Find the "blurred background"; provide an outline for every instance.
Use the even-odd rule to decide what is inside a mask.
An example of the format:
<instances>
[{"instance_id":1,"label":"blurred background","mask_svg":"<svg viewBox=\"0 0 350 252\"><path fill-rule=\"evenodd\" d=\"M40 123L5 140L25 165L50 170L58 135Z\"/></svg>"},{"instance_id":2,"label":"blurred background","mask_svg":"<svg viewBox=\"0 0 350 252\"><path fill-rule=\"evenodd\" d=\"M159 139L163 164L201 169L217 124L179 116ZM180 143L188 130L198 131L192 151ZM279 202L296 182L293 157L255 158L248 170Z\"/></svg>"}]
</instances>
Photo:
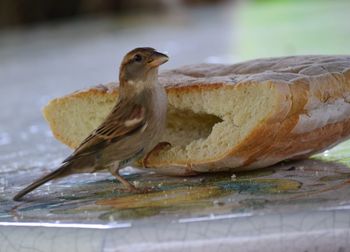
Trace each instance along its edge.
<instances>
[{"instance_id":1,"label":"blurred background","mask_svg":"<svg viewBox=\"0 0 350 252\"><path fill-rule=\"evenodd\" d=\"M89 85L115 80L121 57L129 50L138 46L150 46L168 53L172 59L163 67L168 68L176 67L180 65L207 62L212 63L231 63L255 58L301 54L345 54L350 52L350 0L253 0L248 1L220 0L60 0L0 0L0 81L2 86L30 84L43 94L50 95L58 95ZM51 93L51 86L60 86L58 91Z\"/></svg>"},{"instance_id":2,"label":"blurred background","mask_svg":"<svg viewBox=\"0 0 350 252\"><path fill-rule=\"evenodd\" d=\"M0 0L0 169L17 168L31 160L33 164L43 160L44 152L48 161L69 151L53 139L49 130L41 115L40 109L51 99L79 89L116 80L120 61L123 55L129 50L139 46L150 46L169 54L170 60L162 69L197 63L233 63L254 58L306 54L350 54L350 0L344 0L230 0L59 0Z\"/></svg>"}]
</instances>

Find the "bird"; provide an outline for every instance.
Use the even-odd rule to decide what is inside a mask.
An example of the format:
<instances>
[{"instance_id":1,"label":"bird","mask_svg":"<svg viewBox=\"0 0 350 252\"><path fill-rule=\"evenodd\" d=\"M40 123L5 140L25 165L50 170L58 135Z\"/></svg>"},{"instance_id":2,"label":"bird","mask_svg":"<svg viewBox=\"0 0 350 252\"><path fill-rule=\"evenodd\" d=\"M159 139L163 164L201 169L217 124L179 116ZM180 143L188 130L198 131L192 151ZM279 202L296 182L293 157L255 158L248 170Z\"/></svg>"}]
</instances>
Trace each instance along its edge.
<instances>
[{"instance_id":1,"label":"bird","mask_svg":"<svg viewBox=\"0 0 350 252\"><path fill-rule=\"evenodd\" d=\"M158 67L168 61L168 56L149 47L140 47L132 50L127 53L122 60L119 71L119 96L114 106L103 122L84 139L71 155L66 158L57 169L46 175L38 179L17 193L13 199L18 202L24 196L36 188L53 179L61 178L72 174L88 172L92 173L98 171L107 169L118 181L122 183L127 191L134 192L140 192L140 189L136 187L120 175L119 171L134 161L139 159L145 156L143 163L147 164L148 154L154 151L159 151L160 148L164 148L168 144L159 141L165 129L167 108L167 97L165 89L158 81Z\"/></svg>"}]
</instances>

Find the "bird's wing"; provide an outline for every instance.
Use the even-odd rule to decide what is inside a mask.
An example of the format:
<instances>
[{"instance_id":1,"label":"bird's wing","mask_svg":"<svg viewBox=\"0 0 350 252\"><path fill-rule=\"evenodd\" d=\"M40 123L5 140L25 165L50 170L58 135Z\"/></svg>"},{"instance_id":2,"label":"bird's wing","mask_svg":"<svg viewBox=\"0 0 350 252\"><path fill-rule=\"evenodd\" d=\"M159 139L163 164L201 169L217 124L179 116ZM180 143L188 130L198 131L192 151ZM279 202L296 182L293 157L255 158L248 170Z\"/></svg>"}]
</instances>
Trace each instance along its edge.
<instances>
[{"instance_id":1,"label":"bird's wing","mask_svg":"<svg viewBox=\"0 0 350 252\"><path fill-rule=\"evenodd\" d=\"M63 161L63 163L72 161L78 158L85 156L94 154L99 151L108 146L112 143L114 143L123 138L129 136L146 125L145 114L145 109L142 105L131 103L127 101L120 101L112 111L107 117L103 123L86 138L70 156Z\"/></svg>"}]
</instances>

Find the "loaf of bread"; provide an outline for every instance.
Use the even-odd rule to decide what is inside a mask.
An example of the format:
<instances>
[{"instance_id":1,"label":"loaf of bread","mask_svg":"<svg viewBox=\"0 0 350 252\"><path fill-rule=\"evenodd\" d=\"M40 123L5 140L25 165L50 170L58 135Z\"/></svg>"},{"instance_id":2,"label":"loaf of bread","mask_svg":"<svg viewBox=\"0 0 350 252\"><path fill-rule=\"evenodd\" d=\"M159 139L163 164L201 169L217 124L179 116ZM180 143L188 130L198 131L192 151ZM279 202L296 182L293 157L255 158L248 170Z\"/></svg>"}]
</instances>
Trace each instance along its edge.
<instances>
[{"instance_id":1,"label":"loaf of bread","mask_svg":"<svg viewBox=\"0 0 350 252\"><path fill-rule=\"evenodd\" d=\"M172 146L156 154L151 155L148 162L154 171L175 175L189 175L202 172L233 171L252 169L269 166L284 160L304 158L327 149L348 138L350 133L350 56L296 56L291 57L260 59L232 65L206 64L188 66L173 70L161 72L159 82L166 87L169 101L166 133L163 137L164 141L170 142ZM57 139L73 149L102 121L116 102L118 94L117 83L110 83L74 93L51 101L44 109L44 115Z\"/></svg>"}]
</instances>

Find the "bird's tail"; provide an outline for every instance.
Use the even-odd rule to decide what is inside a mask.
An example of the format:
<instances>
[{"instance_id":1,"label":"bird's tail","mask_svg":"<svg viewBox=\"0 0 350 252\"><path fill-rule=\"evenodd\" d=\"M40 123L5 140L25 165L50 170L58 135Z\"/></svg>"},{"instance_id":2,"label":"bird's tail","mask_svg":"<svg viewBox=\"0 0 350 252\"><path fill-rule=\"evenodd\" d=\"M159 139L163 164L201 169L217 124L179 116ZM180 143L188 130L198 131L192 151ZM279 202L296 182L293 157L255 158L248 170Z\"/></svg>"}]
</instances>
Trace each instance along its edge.
<instances>
[{"instance_id":1,"label":"bird's tail","mask_svg":"<svg viewBox=\"0 0 350 252\"><path fill-rule=\"evenodd\" d=\"M64 164L60 167L54 171L42 177L35 181L31 184L23 189L15 195L13 199L16 201L19 201L22 197L38 187L51 180L59 177L64 176L64 174L67 170L69 166L69 164L67 163L65 164Z\"/></svg>"}]
</instances>

